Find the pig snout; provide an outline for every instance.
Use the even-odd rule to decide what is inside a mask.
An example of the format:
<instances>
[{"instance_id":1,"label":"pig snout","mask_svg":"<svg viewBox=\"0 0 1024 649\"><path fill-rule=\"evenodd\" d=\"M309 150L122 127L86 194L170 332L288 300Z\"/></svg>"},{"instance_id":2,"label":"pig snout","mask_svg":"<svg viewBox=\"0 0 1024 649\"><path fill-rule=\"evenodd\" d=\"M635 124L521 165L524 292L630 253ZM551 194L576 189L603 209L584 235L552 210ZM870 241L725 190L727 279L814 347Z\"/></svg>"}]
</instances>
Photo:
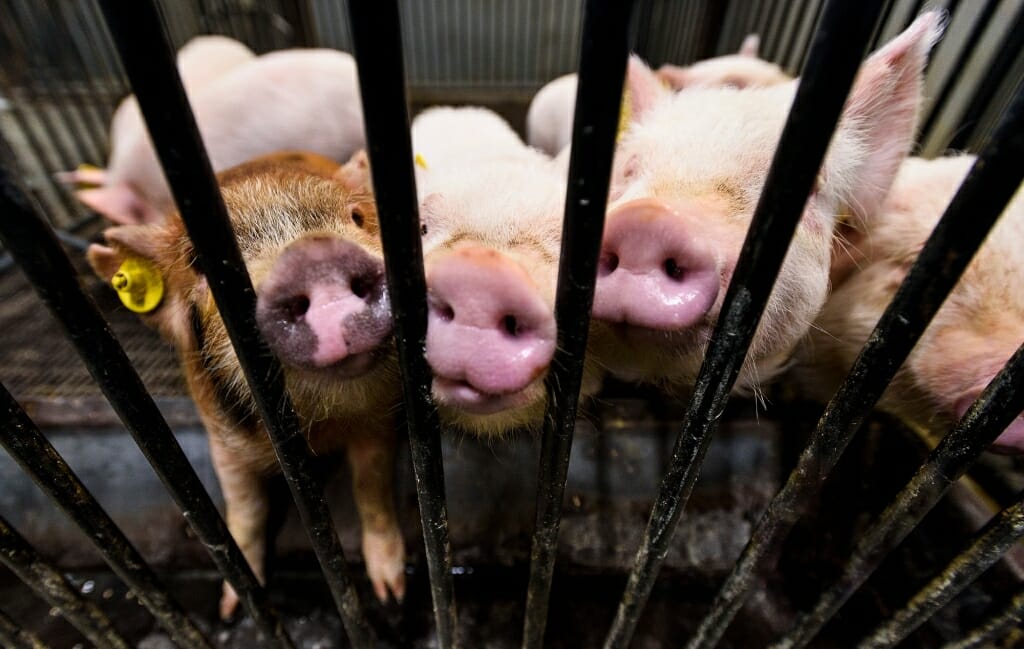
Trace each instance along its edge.
<instances>
[{"instance_id":1,"label":"pig snout","mask_svg":"<svg viewBox=\"0 0 1024 649\"><path fill-rule=\"evenodd\" d=\"M257 323L272 350L287 364L306 369L330 369L346 377L358 376L370 368L380 346L391 333L391 321L382 261L373 257L356 244L339 237L318 235L306 237L290 243L278 257L257 294Z\"/></svg>"},{"instance_id":2,"label":"pig snout","mask_svg":"<svg viewBox=\"0 0 1024 649\"><path fill-rule=\"evenodd\" d=\"M990 448L991 452L1010 455L1019 455L1024 454L1024 411L1014 418L993 443ZM957 401L955 405L955 414L958 421L966 413L974 402L981 394L981 389L968 394Z\"/></svg>"},{"instance_id":3,"label":"pig snout","mask_svg":"<svg viewBox=\"0 0 1024 649\"><path fill-rule=\"evenodd\" d=\"M428 330L426 344L426 357L435 374L434 391L440 401L476 414L489 414L522 405L522 392L546 371L555 350L556 328L553 313L522 266L493 249L478 247L464 247L431 265L428 276Z\"/></svg>"},{"instance_id":4,"label":"pig snout","mask_svg":"<svg viewBox=\"0 0 1024 649\"><path fill-rule=\"evenodd\" d=\"M698 324L712 307L718 295L720 272L715 257L694 226L696 219L685 219L671 206L656 200L642 199L624 204L610 213L603 238L594 301L593 314L596 319L664 331L681 330Z\"/></svg>"}]
</instances>

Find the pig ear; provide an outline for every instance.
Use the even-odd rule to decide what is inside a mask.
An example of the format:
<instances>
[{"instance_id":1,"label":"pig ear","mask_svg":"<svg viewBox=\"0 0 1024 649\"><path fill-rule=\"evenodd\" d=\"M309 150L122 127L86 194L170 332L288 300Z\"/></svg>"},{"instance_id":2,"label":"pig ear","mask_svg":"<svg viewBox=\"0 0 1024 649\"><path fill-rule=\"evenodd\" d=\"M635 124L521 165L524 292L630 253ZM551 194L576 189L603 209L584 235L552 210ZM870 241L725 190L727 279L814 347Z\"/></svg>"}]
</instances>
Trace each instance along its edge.
<instances>
[{"instance_id":1,"label":"pig ear","mask_svg":"<svg viewBox=\"0 0 1024 649\"><path fill-rule=\"evenodd\" d=\"M629 95L630 119L635 121L641 118L656 102L660 98L669 92L664 86L656 74L636 55L631 55L628 63L626 87Z\"/></svg>"},{"instance_id":2,"label":"pig ear","mask_svg":"<svg viewBox=\"0 0 1024 649\"><path fill-rule=\"evenodd\" d=\"M88 207L118 224L158 223L164 220L165 215L151 205L140 195L126 183L115 184L93 189L82 190L75 192L75 197Z\"/></svg>"},{"instance_id":3,"label":"pig ear","mask_svg":"<svg viewBox=\"0 0 1024 649\"><path fill-rule=\"evenodd\" d=\"M59 182L68 185L83 187L99 187L105 185L107 181L107 171L104 169L88 167L83 166L75 170L58 172L54 173L54 178Z\"/></svg>"},{"instance_id":4,"label":"pig ear","mask_svg":"<svg viewBox=\"0 0 1024 649\"><path fill-rule=\"evenodd\" d=\"M908 29L870 57L862 66L843 113L842 129L847 130L856 141L855 148L862 152L855 164L843 171L843 175L849 174L844 183L849 189L845 198L855 217L869 219L880 206L900 165L909 152L914 140L922 94L923 73L928 53L941 35L944 25L943 13L932 11L921 15ZM846 167L838 162L836 167Z\"/></svg>"},{"instance_id":5,"label":"pig ear","mask_svg":"<svg viewBox=\"0 0 1024 649\"><path fill-rule=\"evenodd\" d=\"M663 64L655 73L659 80L665 85L675 90L680 90L686 87L689 82L688 68L669 64Z\"/></svg>"},{"instance_id":6,"label":"pig ear","mask_svg":"<svg viewBox=\"0 0 1024 649\"><path fill-rule=\"evenodd\" d=\"M751 33L745 37L739 49L738 54L742 56L757 57L759 53L760 39L759 35L755 33Z\"/></svg>"},{"instance_id":7,"label":"pig ear","mask_svg":"<svg viewBox=\"0 0 1024 649\"><path fill-rule=\"evenodd\" d=\"M365 190L371 186L370 171L369 160L365 150L359 150L352 156L348 162L339 168L334 177L338 181L350 191Z\"/></svg>"},{"instance_id":8,"label":"pig ear","mask_svg":"<svg viewBox=\"0 0 1024 649\"><path fill-rule=\"evenodd\" d=\"M108 245L98 244L91 244L87 251L87 258L91 266L98 276L105 281L109 281L128 257L138 257L146 259L156 264L160 250L163 228L156 225L131 225L108 228L103 234Z\"/></svg>"}]
</instances>

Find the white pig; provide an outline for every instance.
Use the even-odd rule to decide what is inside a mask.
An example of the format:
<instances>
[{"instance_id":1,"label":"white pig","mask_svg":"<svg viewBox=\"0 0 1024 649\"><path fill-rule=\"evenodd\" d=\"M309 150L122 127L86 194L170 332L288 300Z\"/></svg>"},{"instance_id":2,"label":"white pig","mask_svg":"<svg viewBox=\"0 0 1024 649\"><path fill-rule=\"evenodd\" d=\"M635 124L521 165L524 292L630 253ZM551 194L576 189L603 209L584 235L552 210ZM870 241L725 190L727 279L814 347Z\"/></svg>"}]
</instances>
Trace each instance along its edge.
<instances>
[{"instance_id":1,"label":"white pig","mask_svg":"<svg viewBox=\"0 0 1024 649\"><path fill-rule=\"evenodd\" d=\"M418 162L418 184L429 307L426 355L434 373L433 393L444 421L480 435L498 435L520 426L537 427L541 422L545 401L544 379L555 348L554 304L566 181L548 157L526 146L497 114L478 108L436 108L423 113L413 122L413 143ZM595 391L599 383L595 367L588 365L584 379L583 394Z\"/></svg>"},{"instance_id":2,"label":"white pig","mask_svg":"<svg viewBox=\"0 0 1024 649\"><path fill-rule=\"evenodd\" d=\"M600 363L623 379L663 384L673 392L688 390L695 381L796 89L796 82L761 88L694 88L671 94L639 59L631 60L628 80L634 121L620 140L615 160L594 305L594 318L609 325L611 341L597 349ZM737 388L750 391L780 371L824 303L828 289L831 244L838 213L849 209L857 216L878 208L914 138L926 55L941 33L941 15L934 12L921 15L906 31L865 61L851 93L738 379Z\"/></svg>"},{"instance_id":3,"label":"white pig","mask_svg":"<svg viewBox=\"0 0 1024 649\"><path fill-rule=\"evenodd\" d=\"M792 80L778 66L757 57L758 37L752 33L744 41L738 54L715 57L683 67L666 64L657 70L657 75L666 85L675 90L690 86L728 86L739 87L772 85ZM528 110L527 121L528 143L551 155L556 155L570 143L577 86L577 74L568 74L549 82L535 95Z\"/></svg>"},{"instance_id":4,"label":"white pig","mask_svg":"<svg viewBox=\"0 0 1024 649\"><path fill-rule=\"evenodd\" d=\"M943 432L961 416L1024 340L1024 192L1017 193L881 399L879 407L919 427ZM975 159L971 155L930 160L911 158L904 163L881 210L861 223L853 221L842 246L837 246L833 277L836 287L800 350L793 374L809 396L828 401L845 376ZM1024 453L1024 415L1015 419L994 444L994 451Z\"/></svg>"},{"instance_id":5,"label":"white pig","mask_svg":"<svg viewBox=\"0 0 1024 649\"><path fill-rule=\"evenodd\" d=\"M214 170L219 171L262 155L284 150L303 150L323 155L335 160L345 160L365 144L354 61L350 55L329 49L298 49L270 53L235 68L196 92L191 99L192 107ZM80 191L75 195L87 205L116 223L160 222L173 208L173 200L148 136L119 141L112 151L102 187Z\"/></svg>"}]
</instances>

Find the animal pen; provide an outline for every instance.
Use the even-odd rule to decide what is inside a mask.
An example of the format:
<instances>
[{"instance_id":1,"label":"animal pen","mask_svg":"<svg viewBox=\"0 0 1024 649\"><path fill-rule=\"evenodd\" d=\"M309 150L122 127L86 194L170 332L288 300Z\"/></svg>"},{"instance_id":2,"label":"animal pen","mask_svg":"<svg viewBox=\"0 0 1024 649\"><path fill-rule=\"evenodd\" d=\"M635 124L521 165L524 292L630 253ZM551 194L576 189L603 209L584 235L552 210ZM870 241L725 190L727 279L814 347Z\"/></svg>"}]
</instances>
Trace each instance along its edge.
<instances>
[{"instance_id":1,"label":"animal pen","mask_svg":"<svg viewBox=\"0 0 1024 649\"><path fill-rule=\"evenodd\" d=\"M516 1L276 0L4 0L0 32L0 187L0 445L0 645L7 647L513 647L884 647L1019 646L1024 615L1024 510L1020 461L983 452L1024 406L1024 350L1016 353L956 425L936 440L871 411L1020 184L1024 173L1024 0L945 1L951 22L929 68L918 151L927 156L964 149L980 156L838 391L824 410L780 387L768 408L730 394L862 58L911 22L924 3L905 0L522 0ZM318 45L351 51L356 59L401 373L407 441L399 456L399 509L409 547L410 590L402 604L379 605L357 567L351 503L305 443L278 364L256 329L254 293L174 62L174 50L197 32L230 34L259 52ZM692 396L680 403L645 389L611 384L581 418L577 404L628 54L682 64L734 51L749 32L761 34L763 56L802 78ZM547 408L541 432L482 443L443 431L430 394L431 372L423 356L427 311L409 110L439 102L491 105L521 127L529 97L545 82L571 70L579 74L557 294L558 347L547 381ZM202 430L168 346L116 302L109 287L86 275L83 251L102 226L52 175L83 163L102 165L108 153L107 126L119 99L135 93L170 187L281 464L276 560L267 585L261 586L226 529ZM226 625L213 612L223 578L241 595L244 620Z\"/></svg>"}]
</instances>

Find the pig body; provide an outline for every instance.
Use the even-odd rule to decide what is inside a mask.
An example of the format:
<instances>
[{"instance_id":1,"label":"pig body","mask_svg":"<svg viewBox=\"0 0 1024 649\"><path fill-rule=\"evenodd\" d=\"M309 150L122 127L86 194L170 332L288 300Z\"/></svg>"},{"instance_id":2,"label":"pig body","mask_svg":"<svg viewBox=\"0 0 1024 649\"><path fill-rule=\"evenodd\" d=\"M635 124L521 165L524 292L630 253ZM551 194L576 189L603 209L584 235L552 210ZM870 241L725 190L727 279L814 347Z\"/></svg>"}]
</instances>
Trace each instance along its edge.
<instances>
[{"instance_id":1,"label":"pig body","mask_svg":"<svg viewBox=\"0 0 1024 649\"><path fill-rule=\"evenodd\" d=\"M439 108L425 112L414 121L412 131L414 148L427 165L418 175L429 310L426 356L434 372L433 393L444 421L479 435L502 434L514 428L539 426L545 403L544 379L555 348L554 303L565 191L564 178L548 157L524 145L499 116L484 110ZM595 369L588 365L584 393L596 390L598 379ZM462 126L454 134L450 127L454 120Z\"/></svg>"},{"instance_id":2,"label":"pig body","mask_svg":"<svg viewBox=\"0 0 1024 649\"><path fill-rule=\"evenodd\" d=\"M666 91L652 72L635 59L630 63L629 82L634 121L618 143L594 303L594 318L611 332L597 351L599 363L622 379L666 385L673 392L688 391L696 379L795 91L796 82L760 88L690 88L677 93ZM870 212L880 204L914 136L925 55L939 35L939 15L926 13L903 34L870 58L862 68L792 242L737 381L739 390L750 391L780 372L822 306L827 296L832 237L840 211Z\"/></svg>"},{"instance_id":3,"label":"pig body","mask_svg":"<svg viewBox=\"0 0 1024 649\"><path fill-rule=\"evenodd\" d=\"M220 178L224 200L257 294L257 321L270 347L281 358L288 387L310 447L318 454L346 449L353 474L353 493L363 526L363 555L376 592L383 599L389 590L398 598L404 593L404 551L393 503L392 484L395 412L399 395L374 204L371 198L365 158L355 158L341 173L331 161L307 153L268 157L223 173ZM264 574L267 495L262 481L279 466L206 281L191 262L194 252L177 215L160 224L114 227L104 233L108 244L91 246L88 259L101 277L110 280L126 258L143 258L153 264L163 279L166 291L160 305L142 318L177 347L186 380L208 433L212 459L224 494L228 527L260 580ZM238 599L227 587L221 613L229 616Z\"/></svg>"},{"instance_id":4,"label":"pig body","mask_svg":"<svg viewBox=\"0 0 1024 649\"><path fill-rule=\"evenodd\" d=\"M214 171L224 170L261 155L283 150L306 150L336 160L345 160L364 145L362 118L354 62L349 54L325 49L275 51L237 66L194 92L189 98ZM90 207L118 223L158 222L174 209L173 201L148 134L143 130L134 137L116 137L101 188L78 191L77 197Z\"/></svg>"},{"instance_id":5,"label":"pig body","mask_svg":"<svg viewBox=\"0 0 1024 649\"><path fill-rule=\"evenodd\" d=\"M943 432L956 421L1024 340L1024 256L1019 243L1024 240L1024 193L1017 193L879 402L879 407L917 426ZM972 155L929 160L910 158L904 163L883 208L850 231L844 250L836 249L835 288L800 350L793 375L806 394L824 401L830 399L859 353L974 161ZM994 449L1018 453L1024 451L1024 418L1018 417L996 442Z\"/></svg>"},{"instance_id":6,"label":"pig body","mask_svg":"<svg viewBox=\"0 0 1024 649\"><path fill-rule=\"evenodd\" d=\"M696 86L715 87L722 86L741 87L774 85L792 80L778 66L758 58L756 36L751 34L745 41L739 53L712 58L684 67L665 64L657 72L657 76L669 87L675 90ZM537 93L531 102L527 117L527 131L529 144L551 155L557 155L570 143L577 86L577 74L568 74L549 82Z\"/></svg>"}]
</instances>

